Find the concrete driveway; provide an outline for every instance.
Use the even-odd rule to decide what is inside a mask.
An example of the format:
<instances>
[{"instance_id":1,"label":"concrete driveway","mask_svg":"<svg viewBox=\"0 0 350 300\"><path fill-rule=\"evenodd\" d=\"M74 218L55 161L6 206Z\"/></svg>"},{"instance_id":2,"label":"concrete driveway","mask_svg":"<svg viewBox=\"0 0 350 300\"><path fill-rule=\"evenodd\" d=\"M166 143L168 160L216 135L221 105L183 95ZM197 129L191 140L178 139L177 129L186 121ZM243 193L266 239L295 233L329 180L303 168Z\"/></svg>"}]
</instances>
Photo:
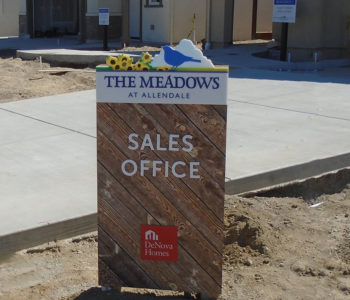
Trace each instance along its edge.
<instances>
[{"instance_id":1,"label":"concrete driveway","mask_svg":"<svg viewBox=\"0 0 350 300\"><path fill-rule=\"evenodd\" d=\"M50 240L74 235L93 230L96 225L96 131L95 90L87 91L0 104L0 255ZM229 80L227 162L226 167L227 193L236 193L315 175L350 166L350 75L346 73L349 69L339 67L319 72L276 72L269 69L246 67L234 63L237 58L233 56Z\"/></svg>"}]
</instances>

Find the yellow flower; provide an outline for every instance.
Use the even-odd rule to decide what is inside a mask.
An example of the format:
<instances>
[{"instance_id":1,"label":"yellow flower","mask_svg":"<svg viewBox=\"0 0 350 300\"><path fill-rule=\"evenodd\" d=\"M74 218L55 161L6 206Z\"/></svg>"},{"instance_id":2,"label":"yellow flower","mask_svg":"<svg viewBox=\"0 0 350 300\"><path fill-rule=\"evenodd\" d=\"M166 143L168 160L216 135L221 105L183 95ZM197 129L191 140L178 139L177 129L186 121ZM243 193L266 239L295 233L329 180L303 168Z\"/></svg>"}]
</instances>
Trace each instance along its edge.
<instances>
[{"instance_id":1,"label":"yellow flower","mask_svg":"<svg viewBox=\"0 0 350 300\"><path fill-rule=\"evenodd\" d=\"M128 55L122 54L124 55L119 55L118 57L118 61L119 59L122 63L123 62L131 63L132 61L131 57Z\"/></svg>"},{"instance_id":2,"label":"yellow flower","mask_svg":"<svg viewBox=\"0 0 350 300\"><path fill-rule=\"evenodd\" d=\"M129 61L123 60L125 61L120 61L120 69L123 70L132 70L132 66L131 61Z\"/></svg>"},{"instance_id":3,"label":"yellow flower","mask_svg":"<svg viewBox=\"0 0 350 300\"><path fill-rule=\"evenodd\" d=\"M157 70L160 71L167 71L171 70L171 67L167 66L160 66L162 67L157 67Z\"/></svg>"},{"instance_id":4,"label":"yellow flower","mask_svg":"<svg viewBox=\"0 0 350 300\"><path fill-rule=\"evenodd\" d=\"M121 62L120 61L116 61L118 62L116 63L114 68L112 69L115 70L121 70Z\"/></svg>"},{"instance_id":5,"label":"yellow flower","mask_svg":"<svg viewBox=\"0 0 350 300\"><path fill-rule=\"evenodd\" d=\"M111 56L107 58L106 63L108 65L113 68L114 71L116 68L117 62L118 64L118 59L115 57Z\"/></svg>"},{"instance_id":6,"label":"yellow flower","mask_svg":"<svg viewBox=\"0 0 350 300\"><path fill-rule=\"evenodd\" d=\"M149 66L141 62L137 62L135 65L135 70L140 70L147 71L151 68Z\"/></svg>"},{"instance_id":7,"label":"yellow flower","mask_svg":"<svg viewBox=\"0 0 350 300\"><path fill-rule=\"evenodd\" d=\"M145 63L150 63L152 60L152 55L148 52L146 52L142 54L142 61Z\"/></svg>"}]
</instances>

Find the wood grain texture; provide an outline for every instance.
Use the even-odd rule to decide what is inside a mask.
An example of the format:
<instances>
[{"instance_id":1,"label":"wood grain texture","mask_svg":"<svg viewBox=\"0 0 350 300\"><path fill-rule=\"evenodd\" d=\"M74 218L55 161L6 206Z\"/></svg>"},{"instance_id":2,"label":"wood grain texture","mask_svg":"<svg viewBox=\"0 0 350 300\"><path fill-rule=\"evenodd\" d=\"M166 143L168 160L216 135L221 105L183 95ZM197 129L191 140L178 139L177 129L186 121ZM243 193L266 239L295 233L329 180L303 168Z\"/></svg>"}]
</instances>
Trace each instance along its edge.
<instances>
[{"instance_id":1,"label":"wood grain texture","mask_svg":"<svg viewBox=\"0 0 350 300\"><path fill-rule=\"evenodd\" d=\"M97 103L98 174L99 263L102 267L99 272L100 284L104 285L108 282L115 280L115 286L125 286L183 290L198 293L210 297L217 297L221 291L222 273L224 187L226 134L226 107L218 106L193 105L117 104ZM140 256L140 228L144 224L178 226L178 261L174 262L142 260ZM132 176L126 176L121 169L122 162L129 159L139 164L140 160L167 162L171 165L178 160L187 164L176 169L180 174L192 162L199 162L198 173L201 178L177 177L161 168L155 175L150 170L142 174L138 172ZM140 146L146 134L150 135L154 146L134 149L127 148L130 144L129 135L133 133L138 133L137 141ZM178 151L164 151L155 147L157 134L160 135L160 143L162 147L168 147L170 136L179 135L177 142ZM193 147L190 152L182 151L186 144L180 137L191 134Z\"/></svg>"},{"instance_id":2,"label":"wood grain texture","mask_svg":"<svg viewBox=\"0 0 350 300\"><path fill-rule=\"evenodd\" d=\"M219 267L221 259L221 255L208 241L204 236L200 234L196 228L191 224L190 220L186 219L178 210L152 183L148 178L137 175L133 176L132 179L121 174L120 167L114 166L120 166L127 157L122 154L105 136L98 132L98 139L102 141L100 149L102 156L101 163L105 166L111 166L109 170L128 190L145 208L161 225L178 226L179 238L179 242L183 241L187 251L198 260L200 264L211 272L213 277L220 282L221 274L221 270ZM208 256L212 258L215 264L208 260ZM187 210L191 211L190 206Z\"/></svg>"},{"instance_id":3,"label":"wood grain texture","mask_svg":"<svg viewBox=\"0 0 350 300\"><path fill-rule=\"evenodd\" d=\"M118 276L123 283L128 286L136 286L142 288L151 288L158 289L159 287L139 265L117 244L110 236L99 227L98 229L99 241L99 259L105 263L110 269L113 273L118 274Z\"/></svg>"},{"instance_id":4,"label":"wood grain texture","mask_svg":"<svg viewBox=\"0 0 350 300\"><path fill-rule=\"evenodd\" d=\"M138 226L132 225L137 222L130 223L126 226L127 221L122 218L123 217L105 203L105 201L101 201L100 205L104 212L99 225L115 242L119 248L124 250L140 268L146 271L149 277L162 289L171 289L175 285L180 290L187 290L191 292L197 292L198 281L203 284L203 291L206 293L219 290L219 285L211 278L207 272L201 268L193 269L197 264L191 256L181 247L179 249L179 261L183 261L181 265L167 262L142 260L140 258L140 251ZM103 254L109 250L99 249L99 258L103 261ZM136 287L140 286L134 281L130 283L127 286Z\"/></svg>"},{"instance_id":5,"label":"wood grain texture","mask_svg":"<svg viewBox=\"0 0 350 300\"><path fill-rule=\"evenodd\" d=\"M204 156L208 154L206 151L201 151L201 145L195 144L199 137L194 136L194 149L189 153L180 152L175 155L166 151L158 152L157 155L162 157L166 160L173 161L177 159L187 162L194 161L202 153L200 171L201 175L200 184L196 181L192 180L187 177L182 180L189 186L191 190L195 192L201 200L203 202L210 208L219 219L223 219L223 206L212 200L214 197L218 201L223 201L224 187L213 179L212 172L207 172L204 165L208 162L208 157ZM168 123L167 118L171 118L171 115L166 114L165 116L162 114L155 117L146 110L147 106L136 105L132 106L123 104L118 106L117 114L123 115L125 122L131 124L133 130L139 131L143 131L147 130L148 133L160 133L163 138L163 142L168 139L169 133L173 133L181 135L191 132L186 130L190 123L188 119L183 119L183 124L177 123L177 125L172 127L167 124ZM219 162L223 157L218 152L210 154L212 155L209 159ZM139 122L135 122L134 118L135 114L141 114ZM216 151L211 143L210 148L207 144L208 151ZM152 106L152 112L155 113L159 106ZM146 151L139 153L140 157L144 157L147 153ZM179 111L180 118L183 118L183 114ZM116 111L116 106L111 105L115 112ZM162 118L164 126L159 122ZM216 153L219 156L213 158ZM222 176L219 180L224 180ZM180 145L184 145L180 141ZM225 167L221 165L217 167ZM195 106L189 105L192 107L197 107Z\"/></svg>"},{"instance_id":6,"label":"wood grain texture","mask_svg":"<svg viewBox=\"0 0 350 300\"><path fill-rule=\"evenodd\" d=\"M170 202L174 204L187 219L191 218L191 223L198 228L201 232L207 236L209 241L215 248L219 247L218 251L221 251L222 235L223 228L219 218L207 208L205 202L210 203L213 192L209 191L211 187L201 180L200 184L197 183L193 186L205 186L202 190L201 196L197 196L186 183L181 180L171 177L158 176L153 178L151 174L145 175L153 184ZM128 149L124 136L139 130L138 126L131 125L132 129L112 111L108 110L105 114L105 118L108 118L108 123L113 127L102 128L105 124L101 124L101 130L105 135L110 137L111 142L119 146L128 157L136 161L139 157L150 160L163 160L174 161L183 159L183 155L179 152L175 155L166 151L160 151L157 154L153 151L146 152L136 151L132 151ZM162 132L163 136L169 137L167 133ZM221 189L217 193L222 197ZM138 119L134 124L139 124ZM113 135L110 129L113 128ZM188 207L193 207L189 211Z\"/></svg>"}]
</instances>

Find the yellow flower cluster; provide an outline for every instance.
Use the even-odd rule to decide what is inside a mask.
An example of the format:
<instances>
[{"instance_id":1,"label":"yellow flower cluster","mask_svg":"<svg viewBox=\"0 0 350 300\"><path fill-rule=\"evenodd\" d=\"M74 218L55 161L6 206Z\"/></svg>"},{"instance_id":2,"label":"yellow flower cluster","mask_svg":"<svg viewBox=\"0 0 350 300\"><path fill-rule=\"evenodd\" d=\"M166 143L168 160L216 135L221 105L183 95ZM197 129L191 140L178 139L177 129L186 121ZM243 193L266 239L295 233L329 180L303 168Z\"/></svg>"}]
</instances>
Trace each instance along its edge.
<instances>
[{"instance_id":1,"label":"yellow flower cluster","mask_svg":"<svg viewBox=\"0 0 350 300\"><path fill-rule=\"evenodd\" d=\"M122 71L131 70L147 71L153 69L155 69L149 64L152 62L152 58L153 58L151 54L147 52L143 53L141 58L138 62L134 63L133 62L132 58L128 55L123 54L116 57L111 56L107 58L106 62L108 66L112 67L113 70L124 70Z\"/></svg>"},{"instance_id":2,"label":"yellow flower cluster","mask_svg":"<svg viewBox=\"0 0 350 300\"><path fill-rule=\"evenodd\" d=\"M119 55L118 57L114 57L112 56L108 57L106 63L114 70L132 70L132 59L127 55Z\"/></svg>"}]
</instances>

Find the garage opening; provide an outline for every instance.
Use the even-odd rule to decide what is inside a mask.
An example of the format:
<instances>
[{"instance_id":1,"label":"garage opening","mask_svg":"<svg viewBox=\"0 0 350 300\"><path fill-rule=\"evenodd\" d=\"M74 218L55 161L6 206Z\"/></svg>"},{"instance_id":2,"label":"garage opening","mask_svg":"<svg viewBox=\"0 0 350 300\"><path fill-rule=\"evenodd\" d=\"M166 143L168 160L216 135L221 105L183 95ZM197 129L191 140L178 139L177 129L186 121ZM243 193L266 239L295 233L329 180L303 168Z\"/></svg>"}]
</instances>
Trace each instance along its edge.
<instances>
[{"instance_id":1,"label":"garage opening","mask_svg":"<svg viewBox=\"0 0 350 300\"><path fill-rule=\"evenodd\" d=\"M78 34L79 28L79 9L78 0L33 0L33 5L34 11L33 15L34 19L33 25L34 37L52 37L66 35L74 35Z\"/></svg>"}]
</instances>

